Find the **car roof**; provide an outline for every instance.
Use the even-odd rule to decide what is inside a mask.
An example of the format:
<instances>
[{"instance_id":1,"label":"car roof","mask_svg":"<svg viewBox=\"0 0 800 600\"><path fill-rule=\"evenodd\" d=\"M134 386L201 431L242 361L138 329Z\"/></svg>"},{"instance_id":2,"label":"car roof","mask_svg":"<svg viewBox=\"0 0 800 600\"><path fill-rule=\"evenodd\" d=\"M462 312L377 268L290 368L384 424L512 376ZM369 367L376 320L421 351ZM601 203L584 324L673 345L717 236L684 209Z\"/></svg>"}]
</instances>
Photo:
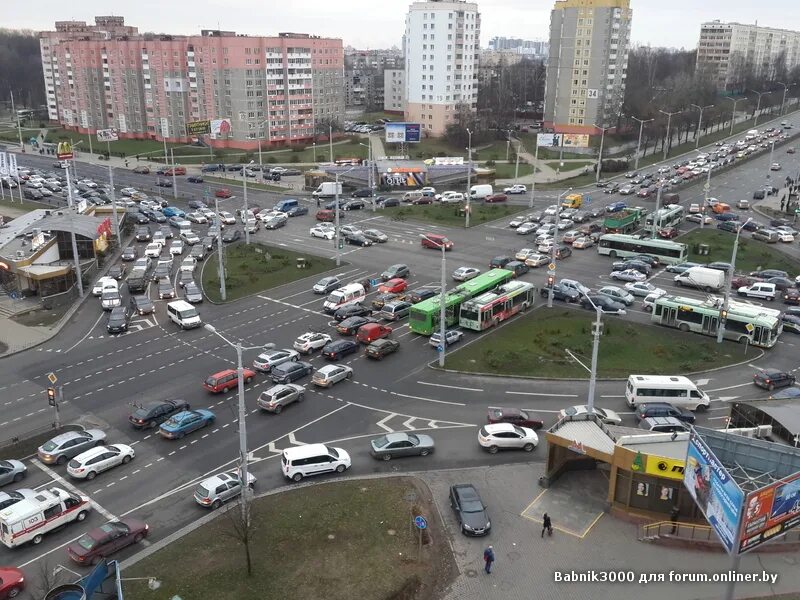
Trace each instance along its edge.
<instances>
[{"instance_id":1,"label":"car roof","mask_svg":"<svg viewBox=\"0 0 800 600\"><path fill-rule=\"evenodd\" d=\"M484 425L486 431L491 434L502 432L514 431L516 426L512 424L508 423L498 423L494 424L490 424Z\"/></svg>"}]
</instances>

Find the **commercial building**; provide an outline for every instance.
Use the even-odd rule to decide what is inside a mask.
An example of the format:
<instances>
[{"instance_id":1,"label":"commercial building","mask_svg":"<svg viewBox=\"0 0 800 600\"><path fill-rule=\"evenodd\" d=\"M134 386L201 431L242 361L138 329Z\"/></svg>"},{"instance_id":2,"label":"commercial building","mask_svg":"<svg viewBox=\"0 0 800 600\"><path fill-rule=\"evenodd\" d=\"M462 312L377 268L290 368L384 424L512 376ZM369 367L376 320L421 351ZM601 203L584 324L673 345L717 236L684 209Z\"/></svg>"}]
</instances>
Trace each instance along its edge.
<instances>
[{"instance_id":1,"label":"commercial building","mask_svg":"<svg viewBox=\"0 0 800 600\"><path fill-rule=\"evenodd\" d=\"M406 95L405 69L385 69L383 73L384 83L384 100L383 111L391 113L404 114L406 103Z\"/></svg>"},{"instance_id":2,"label":"commercial building","mask_svg":"<svg viewBox=\"0 0 800 600\"><path fill-rule=\"evenodd\" d=\"M790 71L800 64L800 32L759 26L754 24L726 23L716 20L702 24L698 46L696 62L696 70L712 81L719 91L741 91L747 76L773 80L779 76L779 70Z\"/></svg>"},{"instance_id":3,"label":"commercial building","mask_svg":"<svg viewBox=\"0 0 800 600\"><path fill-rule=\"evenodd\" d=\"M475 111L477 107L477 81L480 29L480 15L477 4L463 0L425 0L412 3L406 18L405 41L406 93L405 121L420 123L422 135L440 136L461 110Z\"/></svg>"},{"instance_id":4,"label":"commercial building","mask_svg":"<svg viewBox=\"0 0 800 600\"><path fill-rule=\"evenodd\" d=\"M544 126L561 133L584 134L599 133L594 124L605 126L615 123L624 99L632 14L629 0L557 0L551 14L549 52L545 95Z\"/></svg>"},{"instance_id":5,"label":"commercial building","mask_svg":"<svg viewBox=\"0 0 800 600\"><path fill-rule=\"evenodd\" d=\"M224 119L207 141L214 147L255 148L259 135L266 145L283 145L312 140L316 122L341 121L344 116L343 53L342 40L284 32L275 37L255 37L239 35L231 31L203 30L196 37L141 33L134 27L125 26L122 17L97 17L94 25L71 21L57 23L55 32L41 32L40 37L50 116L66 128L89 134L101 129L117 128L121 138L149 139L188 143L193 138L186 130L186 122Z\"/></svg>"}]
</instances>

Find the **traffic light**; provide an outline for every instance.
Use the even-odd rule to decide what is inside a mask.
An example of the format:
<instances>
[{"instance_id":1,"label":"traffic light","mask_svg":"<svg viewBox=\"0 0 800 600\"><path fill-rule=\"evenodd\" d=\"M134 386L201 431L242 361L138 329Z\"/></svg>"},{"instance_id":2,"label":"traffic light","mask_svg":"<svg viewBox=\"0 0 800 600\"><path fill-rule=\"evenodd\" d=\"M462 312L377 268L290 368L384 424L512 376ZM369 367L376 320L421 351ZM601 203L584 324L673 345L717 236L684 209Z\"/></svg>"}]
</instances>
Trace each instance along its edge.
<instances>
[{"instance_id":1,"label":"traffic light","mask_svg":"<svg viewBox=\"0 0 800 600\"><path fill-rule=\"evenodd\" d=\"M721 321L725 321L726 320L728 315L728 311L723 309L723 310L720 311L720 319Z\"/></svg>"},{"instance_id":2,"label":"traffic light","mask_svg":"<svg viewBox=\"0 0 800 600\"><path fill-rule=\"evenodd\" d=\"M47 389L48 403L51 407L56 405L56 391L54 387L48 387Z\"/></svg>"},{"instance_id":3,"label":"traffic light","mask_svg":"<svg viewBox=\"0 0 800 600\"><path fill-rule=\"evenodd\" d=\"M550 273L547 277L547 286L549 287L553 287L555 283L555 276L551 274Z\"/></svg>"}]
</instances>

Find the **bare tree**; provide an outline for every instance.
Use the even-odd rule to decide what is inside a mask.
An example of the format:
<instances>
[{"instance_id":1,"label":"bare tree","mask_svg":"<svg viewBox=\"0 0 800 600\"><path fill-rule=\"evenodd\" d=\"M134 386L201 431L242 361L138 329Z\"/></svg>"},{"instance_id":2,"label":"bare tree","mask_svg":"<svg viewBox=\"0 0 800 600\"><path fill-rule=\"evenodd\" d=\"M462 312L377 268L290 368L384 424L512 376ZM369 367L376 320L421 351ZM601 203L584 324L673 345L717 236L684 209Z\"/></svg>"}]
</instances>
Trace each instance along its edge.
<instances>
[{"instance_id":1,"label":"bare tree","mask_svg":"<svg viewBox=\"0 0 800 600\"><path fill-rule=\"evenodd\" d=\"M226 514L230 527L223 534L239 542L244 549L244 555L247 573L248 576L252 576L251 542L255 534L251 512L252 508L250 503L244 501L244 495L247 491L243 490L236 507L230 507ZM245 509L244 514L242 510L242 503L244 503Z\"/></svg>"}]
</instances>

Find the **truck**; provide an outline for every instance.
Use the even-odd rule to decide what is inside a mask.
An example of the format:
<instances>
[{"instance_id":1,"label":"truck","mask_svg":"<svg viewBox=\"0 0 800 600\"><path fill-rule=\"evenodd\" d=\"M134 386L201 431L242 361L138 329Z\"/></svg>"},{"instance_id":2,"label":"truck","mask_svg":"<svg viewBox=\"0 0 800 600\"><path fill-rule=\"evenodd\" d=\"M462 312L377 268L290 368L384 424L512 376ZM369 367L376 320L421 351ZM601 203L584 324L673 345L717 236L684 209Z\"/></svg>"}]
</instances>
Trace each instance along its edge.
<instances>
[{"instance_id":1,"label":"truck","mask_svg":"<svg viewBox=\"0 0 800 600\"><path fill-rule=\"evenodd\" d=\"M324 182L319 185L317 189L312 192L312 196L319 199L324 198L334 198L337 194L342 195L342 182Z\"/></svg>"},{"instance_id":2,"label":"truck","mask_svg":"<svg viewBox=\"0 0 800 600\"><path fill-rule=\"evenodd\" d=\"M142 269L133 269L127 279L127 285L130 293L140 293L146 290L148 282L146 275L146 271Z\"/></svg>"},{"instance_id":3,"label":"truck","mask_svg":"<svg viewBox=\"0 0 800 600\"><path fill-rule=\"evenodd\" d=\"M725 279L726 275L724 271L700 266L696 266L690 268L674 277L674 283L678 286L684 286L699 289L708 292L717 292L721 290L725 287Z\"/></svg>"},{"instance_id":4,"label":"truck","mask_svg":"<svg viewBox=\"0 0 800 600\"><path fill-rule=\"evenodd\" d=\"M588 202L590 196L586 195L584 199L584 195L585 194L581 194L570 194L563 198L561 205L562 208L571 209L580 209L585 198Z\"/></svg>"},{"instance_id":5,"label":"truck","mask_svg":"<svg viewBox=\"0 0 800 600\"><path fill-rule=\"evenodd\" d=\"M605 233L620 233L627 234L632 232L638 228L642 217L642 211L637 208L629 208L617 213L614 213L606 217L603 222L603 228Z\"/></svg>"}]
</instances>

